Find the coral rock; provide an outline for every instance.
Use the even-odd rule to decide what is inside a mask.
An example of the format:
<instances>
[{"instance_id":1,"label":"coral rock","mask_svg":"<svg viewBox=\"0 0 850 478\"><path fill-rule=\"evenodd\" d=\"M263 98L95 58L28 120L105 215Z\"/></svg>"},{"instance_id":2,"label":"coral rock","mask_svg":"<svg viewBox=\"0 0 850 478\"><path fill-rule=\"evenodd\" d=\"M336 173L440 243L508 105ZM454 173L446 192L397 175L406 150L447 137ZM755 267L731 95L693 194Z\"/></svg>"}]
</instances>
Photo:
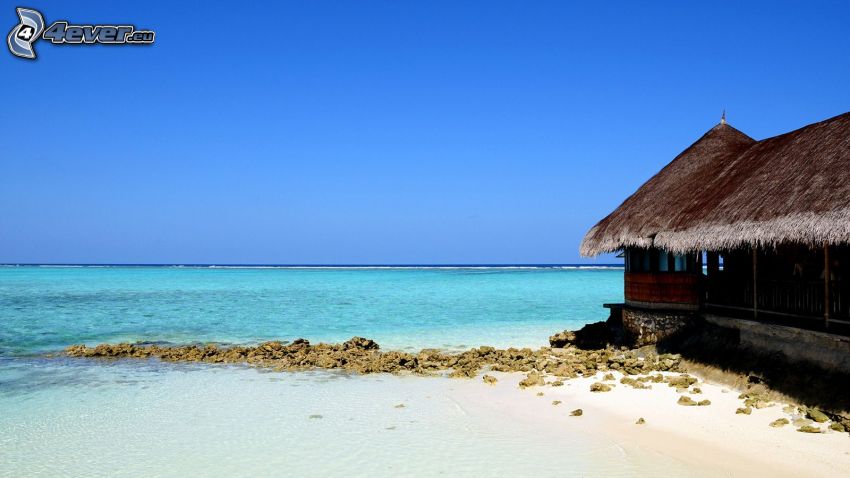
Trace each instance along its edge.
<instances>
[{"instance_id":1,"label":"coral rock","mask_svg":"<svg viewBox=\"0 0 850 478\"><path fill-rule=\"evenodd\" d=\"M590 389L591 392L607 392L611 391L611 387L609 385L598 382L594 382L596 383L591 384Z\"/></svg>"},{"instance_id":2,"label":"coral rock","mask_svg":"<svg viewBox=\"0 0 850 478\"><path fill-rule=\"evenodd\" d=\"M522 380L519 384L520 388L525 388L535 386L541 386L545 384L543 376L536 371L532 371L527 374L526 378Z\"/></svg>"},{"instance_id":3,"label":"coral rock","mask_svg":"<svg viewBox=\"0 0 850 478\"><path fill-rule=\"evenodd\" d=\"M698 402L696 402L688 396L680 396L677 402L679 405L688 406L696 406Z\"/></svg>"},{"instance_id":4,"label":"coral rock","mask_svg":"<svg viewBox=\"0 0 850 478\"><path fill-rule=\"evenodd\" d=\"M768 425L771 427L776 427L774 428L782 427L789 424L791 422L786 418L780 418L775 420Z\"/></svg>"},{"instance_id":5,"label":"coral rock","mask_svg":"<svg viewBox=\"0 0 850 478\"><path fill-rule=\"evenodd\" d=\"M370 339L355 336L342 344L347 349L372 350L376 350L380 348L377 343Z\"/></svg>"},{"instance_id":6,"label":"coral rock","mask_svg":"<svg viewBox=\"0 0 850 478\"><path fill-rule=\"evenodd\" d=\"M806 416L811 419L818 423L824 423L828 421L829 417L825 414L819 410L814 408L811 408L807 410Z\"/></svg>"}]
</instances>

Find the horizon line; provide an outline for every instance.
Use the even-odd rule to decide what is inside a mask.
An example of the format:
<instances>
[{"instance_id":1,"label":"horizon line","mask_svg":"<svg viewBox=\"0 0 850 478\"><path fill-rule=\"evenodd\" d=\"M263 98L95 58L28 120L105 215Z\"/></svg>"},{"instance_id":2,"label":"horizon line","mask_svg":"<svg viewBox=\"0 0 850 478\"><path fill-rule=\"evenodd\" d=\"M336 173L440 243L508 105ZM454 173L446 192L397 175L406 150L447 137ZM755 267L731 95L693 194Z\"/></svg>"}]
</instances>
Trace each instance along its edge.
<instances>
[{"instance_id":1,"label":"horizon line","mask_svg":"<svg viewBox=\"0 0 850 478\"><path fill-rule=\"evenodd\" d=\"M578 263L342 263L338 264L330 263L175 263L108 263L36 262L0 262L0 266L44 266L61 267L65 266L86 267L104 267L108 266L119 267L260 267L320 268L345 267L351 268L356 267L391 267L396 268L415 267L419 268L434 267L533 267L541 268L552 267L623 267L623 264L611 263L598 264Z\"/></svg>"}]
</instances>

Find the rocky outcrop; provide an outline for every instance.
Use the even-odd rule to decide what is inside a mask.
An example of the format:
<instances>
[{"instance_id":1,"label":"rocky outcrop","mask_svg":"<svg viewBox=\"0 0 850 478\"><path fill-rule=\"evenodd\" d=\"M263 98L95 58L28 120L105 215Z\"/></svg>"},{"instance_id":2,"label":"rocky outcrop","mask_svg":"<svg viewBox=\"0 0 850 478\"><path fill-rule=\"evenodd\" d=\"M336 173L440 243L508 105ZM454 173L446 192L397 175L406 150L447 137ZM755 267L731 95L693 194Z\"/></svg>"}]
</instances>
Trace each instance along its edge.
<instances>
[{"instance_id":1,"label":"rocky outcrop","mask_svg":"<svg viewBox=\"0 0 850 478\"><path fill-rule=\"evenodd\" d=\"M240 363L277 370L340 369L361 373L403 373L431 374L444 371L454 378L475 378L486 366L495 371L528 373L523 386L545 385L544 376L549 375L562 379L593 375L600 371L616 370L627 375L644 375L659 371L680 371L680 359L678 355L666 354L657 355L634 350L623 350L610 347L597 350L587 350L572 346L564 348L516 348L500 349L484 346L457 353L450 353L434 349L424 349L417 353L394 351L384 351L371 339L355 337L340 344L311 344L307 339L297 339L290 343L282 341L267 341L254 346L185 345L181 346L167 346L152 344L103 344L93 347L74 345L66 348L66 355L74 357L99 358L129 358L212 363ZM647 377L640 380L655 380Z\"/></svg>"},{"instance_id":2,"label":"rocky outcrop","mask_svg":"<svg viewBox=\"0 0 850 478\"><path fill-rule=\"evenodd\" d=\"M673 312L626 307L621 309L612 308L611 315L606 321L589 324L576 331L567 330L553 335L549 338L550 346L554 348L565 347L571 345L587 349L603 348L610 345L636 347L661 344L678 338L702 322L691 312Z\"/></svg>"},{"instance_id":3,"label":"rocky outcrop","mask_svg":"<svg viewBox=\"0 0 850 478\"><path fill-rule=\"evenodd\" d=\"M627 307L622 310L622 325L627 343L636 347L658 344L675 338L693 326L696 319L692 313L682 312L681 313L638 309Z\"/></svg>"},{"instance_id":4,"label":"rocky outcrop","mask_svg":"<svg viewBox=\"0 0 850 478\"><path fill-rule=\"evenodd\" d=\"M562 348L576 343L576 334L572 331L566 330L555 334L549 337L549 342L551 347L558 348Z\"/></svg>"},{"instance_id":5,"label":"rocky outcrop","mask_svg":"<svg viewBox=\"0 0 850 478\"><path fill-rule=\"evenodd\" d=\"M604 348L610 345L624 345L623 338L623 327L619 310L616 314L613 310L611 315L607 321L588 324L576 331L571 331L567 330L550 336L549 341L551 347L556 348L563 348L569 346L575 346L584 349L599 349Z\"/></svg>"}]
</instances>

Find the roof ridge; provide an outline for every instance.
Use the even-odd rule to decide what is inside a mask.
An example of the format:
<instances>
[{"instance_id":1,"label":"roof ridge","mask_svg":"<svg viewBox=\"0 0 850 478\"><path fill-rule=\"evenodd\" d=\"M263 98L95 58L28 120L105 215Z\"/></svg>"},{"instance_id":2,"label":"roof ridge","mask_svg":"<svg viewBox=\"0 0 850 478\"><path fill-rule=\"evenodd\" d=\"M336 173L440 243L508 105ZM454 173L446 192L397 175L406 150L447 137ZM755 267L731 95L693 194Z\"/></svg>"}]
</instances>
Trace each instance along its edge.
<instances>
[{"instance_id":1,"label":"roof ridge","mask_svg":"<svg viewBox=\"0 0 850 478\"><path fill-rule=\"evenodd\" d=\"M759 143L793 134L800 132L807 129L819 126L839 120L844 118L850 119L850 111L842 113L829 118L811 123L786 132L767 137L756 141Z\"/></svg>"}]
</instances>

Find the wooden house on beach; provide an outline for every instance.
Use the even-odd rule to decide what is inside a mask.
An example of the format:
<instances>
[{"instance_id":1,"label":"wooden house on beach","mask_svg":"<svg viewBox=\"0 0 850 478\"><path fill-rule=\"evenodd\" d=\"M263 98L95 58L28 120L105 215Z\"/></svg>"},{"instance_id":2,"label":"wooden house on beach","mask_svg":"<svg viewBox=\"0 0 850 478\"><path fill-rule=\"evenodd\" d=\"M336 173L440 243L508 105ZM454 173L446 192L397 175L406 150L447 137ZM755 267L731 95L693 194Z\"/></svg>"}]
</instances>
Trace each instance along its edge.
<instances>
[{"instance_id":1,"label":"wooden house on beach","mask_svg":"<svg viewBox=\"0 0 850 478\"><path fill-rule=\"evenodd\" d=\"M672 329L681 317L698 315L731 325L734 319L824 332L833 335L850 335L850 112L781 135L757 141L728 124L724 118L585 234L580 253L586 256L622 251L625 258L625 286L624 321Z\"/></svg>"}]
</instances>

